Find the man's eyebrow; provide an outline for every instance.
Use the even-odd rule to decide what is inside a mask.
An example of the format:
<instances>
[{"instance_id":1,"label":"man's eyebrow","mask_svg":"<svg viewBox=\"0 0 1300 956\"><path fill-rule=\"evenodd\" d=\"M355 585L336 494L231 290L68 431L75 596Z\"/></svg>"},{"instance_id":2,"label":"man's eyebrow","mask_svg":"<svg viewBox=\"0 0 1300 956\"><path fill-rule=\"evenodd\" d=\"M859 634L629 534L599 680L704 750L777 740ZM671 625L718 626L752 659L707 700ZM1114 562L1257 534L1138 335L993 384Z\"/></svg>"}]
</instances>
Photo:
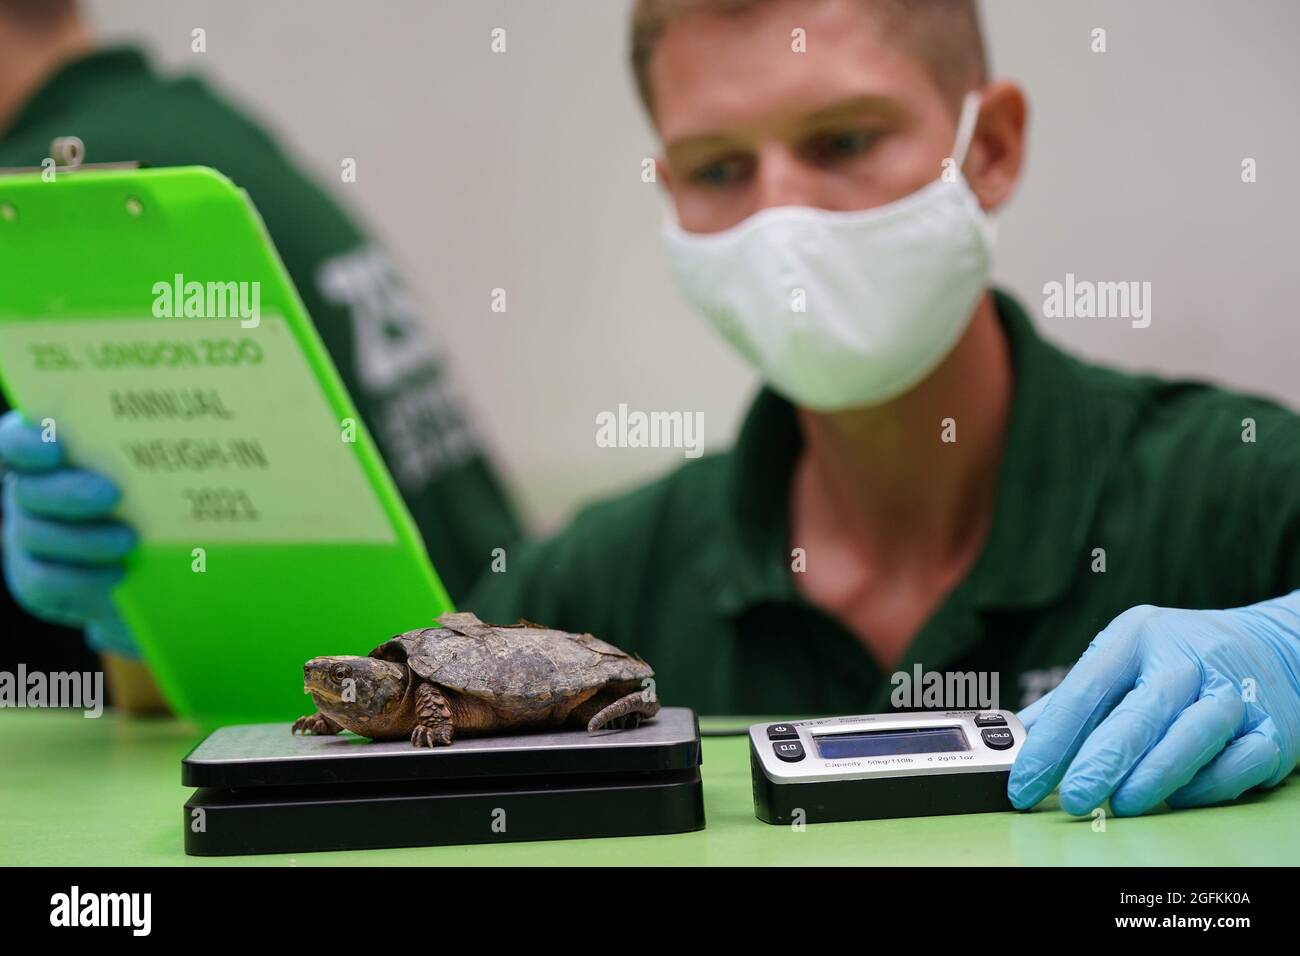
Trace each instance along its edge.
<instances>
[{"instance_id":1,"label":"man's eyebrow","mask_svg":"<svg viewBox=\"0 0 1300 956\"><path fill-rule=\"evenodd\" d=\"M722 133L711 133L692 134L677 138L664 144L666 151L678 151L684 149L692 149L706 150L712 147L735 145L735 137Z\"/></svg>"},{"instance_id":2,"label":"man's eyebrow","mask_svg":"<svg viewBox=\"0 0 1300 956\"><path fill-rule=\"evenodd\" d=\"M797 118L791 125L797 128L865 112L887 113L892 114L898 111L895 102L890 98L878 95L864 94L838 100ZM667 151L675 151L689 148L704 150L716 147L734 146L735 136L724 132L711 131L685 135L664 144Z\"/></svg>"},{"instance_id":3,"label":"man's eyebrow","mask_svg":"<svg viewBox=\"0 0 1300 956\"><path fill-rule=\"evenodd\" d=\"M803 116L799 121L804 124L809 124L840 117L844 115L869 111L882 112L895 112L894 101L886 97L868 94L855 96L837 101Z\"/></svg>"}]
</instances>

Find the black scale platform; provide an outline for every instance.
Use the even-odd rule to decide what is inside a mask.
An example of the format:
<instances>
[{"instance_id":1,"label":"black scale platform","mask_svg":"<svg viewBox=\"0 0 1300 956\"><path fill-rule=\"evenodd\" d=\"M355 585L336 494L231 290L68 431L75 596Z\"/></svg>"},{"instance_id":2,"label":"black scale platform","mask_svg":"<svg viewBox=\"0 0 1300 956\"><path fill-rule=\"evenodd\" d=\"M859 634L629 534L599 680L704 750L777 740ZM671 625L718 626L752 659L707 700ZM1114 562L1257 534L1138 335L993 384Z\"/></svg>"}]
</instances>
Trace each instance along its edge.
<instances>
[{"instance_id":1,"label":"black scale platform","mask_svg":"<svg viewBox=\"0 0 1300 956\"><path fill-rule=\"evenodd\" d=\"M444 748L415 749L407 741L371 742L346 734L335 737L293 736L287 723L225 727L210 734L182 762L182 784L199 788L185 804L185 851L192 855L220 855L483 843L676 833L704 828L699 727L694 712L684 708L664 708L654 719L633 730L590 733L579 730L462 739Z\"/></svg>"}]
</instances>

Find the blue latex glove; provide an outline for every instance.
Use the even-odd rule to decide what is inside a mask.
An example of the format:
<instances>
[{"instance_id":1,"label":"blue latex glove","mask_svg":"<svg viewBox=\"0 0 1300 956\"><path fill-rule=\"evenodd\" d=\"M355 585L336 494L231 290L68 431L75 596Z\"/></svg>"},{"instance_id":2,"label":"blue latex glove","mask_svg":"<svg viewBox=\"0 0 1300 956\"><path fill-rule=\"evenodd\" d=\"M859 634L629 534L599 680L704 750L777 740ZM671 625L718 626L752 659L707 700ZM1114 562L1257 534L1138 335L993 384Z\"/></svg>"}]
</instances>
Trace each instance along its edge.
<instances>
[{"instance_id":1,"label":"blue latex glove","mask_svg":"<svg viewBox=\"0 0 1300 956\"><path fill-rule=\"evenodd\" d=\"M1037 804L1060 783L1060 806L1071 814L1086 815L1109 799L1112 814L1143 814L1163 801L1175 809L1231 801L1250 788L1276 786L1295 768L1300 751L1300 590L1285 597L1233 610L1182 610L1140 606L1121 614L1096 637L1060 685L1020 714L1030 732L1010 775L1009 797L1018 809Z\"/></svg>"},{"instance_id":2,"label":"blue latex glove","mask_svg":"<svg viewBox=\"0 0 1300 956\"><path fill-rule=\"evenodd\" d=\"M121 496L115 484L100 474L67 466L59 443L42 441L42 428L25 423L15 411L0 416L0 463L5 467L3 495L3 568L5 581L18 603L35 615L62 625L85 627L88 642L94 649L137 659L140 653L112 601L111 592L124 575L123 560L137 540L132 528L107 518Z\"/></svg>"}]
</instances>

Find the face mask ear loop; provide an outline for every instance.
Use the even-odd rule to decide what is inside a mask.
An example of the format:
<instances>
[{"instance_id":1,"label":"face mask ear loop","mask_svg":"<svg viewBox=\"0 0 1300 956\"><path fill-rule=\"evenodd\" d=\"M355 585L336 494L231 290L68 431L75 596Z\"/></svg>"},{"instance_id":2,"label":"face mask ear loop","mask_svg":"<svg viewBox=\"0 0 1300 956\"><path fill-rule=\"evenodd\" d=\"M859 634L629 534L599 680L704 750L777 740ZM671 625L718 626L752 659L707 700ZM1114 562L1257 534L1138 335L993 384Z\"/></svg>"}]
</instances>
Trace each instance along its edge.
<instances>
[{"instance_id":1,"label":"face mask ear loop","mask_svg":"<svg viewBox=\"0 0 1300 956\"><path fill-rule=\"evenodd\" d=\"M962 171L977 122L982 97L979 91L973 90L965 95L958 123L953 152L953 159L958 173ZM989 216L980 211L978 218L978 223L985 240L986 248L992 248L996 240L996 225Z\"/></svg>"},{"instance_id":2,"label":"face mask ear loop","mask_svg":"<svg viewBox=\"0 0 1300 956\"><path fill-rule=\"evenodd\" d=\"M962 170L978 119L980 105L982 97L979 91L972 90L965 95L958 123L952 157L958 171Z\"/></svg>"}]
</instances>

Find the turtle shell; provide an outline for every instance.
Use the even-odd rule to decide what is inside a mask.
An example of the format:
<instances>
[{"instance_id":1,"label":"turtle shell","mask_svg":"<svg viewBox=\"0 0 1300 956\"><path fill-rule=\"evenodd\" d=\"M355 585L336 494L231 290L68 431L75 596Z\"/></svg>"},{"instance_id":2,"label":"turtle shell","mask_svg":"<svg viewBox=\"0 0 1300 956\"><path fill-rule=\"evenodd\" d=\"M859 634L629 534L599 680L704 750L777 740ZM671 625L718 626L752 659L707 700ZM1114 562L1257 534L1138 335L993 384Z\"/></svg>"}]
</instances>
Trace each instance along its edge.
<instances>
[{"instance_id":1,"label":"turtle shell","mask_svg":"<svg viewBox=\"0 0 1300 956\"><path fill-rule=\"evenodd\" d=\"M588 634L569 633L522 621L512 626L487 625L471 613L447 613L438 618L439 627L417 630L398 635L374 649L369 656L407 664L415 674L443 687L505 705L543 707L611 683L639 681L654 674L646 662Z\"/></svg>"}]
</instances>

